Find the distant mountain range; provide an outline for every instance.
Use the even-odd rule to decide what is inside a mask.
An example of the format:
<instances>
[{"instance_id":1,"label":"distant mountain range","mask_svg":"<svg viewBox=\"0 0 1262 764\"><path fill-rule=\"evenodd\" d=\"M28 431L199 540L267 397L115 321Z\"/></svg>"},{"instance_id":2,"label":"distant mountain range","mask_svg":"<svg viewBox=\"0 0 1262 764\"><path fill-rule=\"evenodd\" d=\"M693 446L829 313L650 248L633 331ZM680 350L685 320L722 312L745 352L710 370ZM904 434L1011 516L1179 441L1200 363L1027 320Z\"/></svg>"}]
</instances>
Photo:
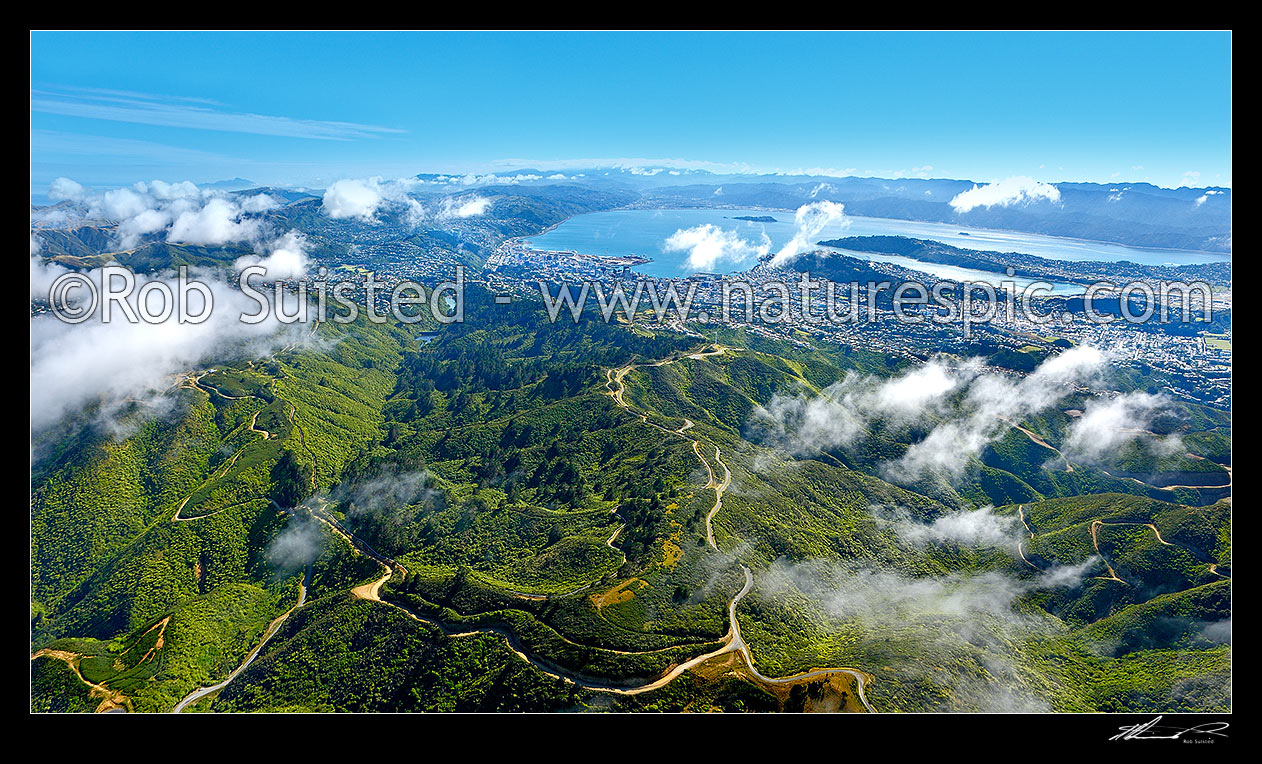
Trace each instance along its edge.
<instances>
[{"instance_id":1,"label":"distant mountain range","mask_svg":"<svg viewBox=\"0 0 1262 764\"><path fill-rule=\"evenodd\" d=\"M221 180L206 184L200 184L205 188L210 188L228 191L238 191L256 187L259 184L239 177L226 180Z\"/></svg>"}]
</instances>

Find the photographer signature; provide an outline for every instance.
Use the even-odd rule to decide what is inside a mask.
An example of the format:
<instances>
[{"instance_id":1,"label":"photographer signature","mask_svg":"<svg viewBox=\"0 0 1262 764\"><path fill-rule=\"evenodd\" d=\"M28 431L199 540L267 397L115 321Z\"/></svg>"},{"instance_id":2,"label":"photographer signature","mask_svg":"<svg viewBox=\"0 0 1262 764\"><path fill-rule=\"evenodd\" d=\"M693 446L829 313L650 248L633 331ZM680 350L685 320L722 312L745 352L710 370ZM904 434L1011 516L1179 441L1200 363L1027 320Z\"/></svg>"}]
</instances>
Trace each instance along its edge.
<instances>
[{"instance_id":1,"label":"photographer signature","mask_svg":"<svg viewBox=\"0 0 1262 764\"><path fill-rule=\"evenodd\" d=\"M1177 740L1186 735L1191 736L1198 735L1216 737L1228 737L1222 732L1230 726L1228 722L1211 722L1182 729L1166 726L1158 726L1158 722L1164 717L1159 716L1145 723L1120 727L1118 734L1111 737L1109 741L1126 740L1153 739L1158 740Z\"/></svg>"}]
</instances>

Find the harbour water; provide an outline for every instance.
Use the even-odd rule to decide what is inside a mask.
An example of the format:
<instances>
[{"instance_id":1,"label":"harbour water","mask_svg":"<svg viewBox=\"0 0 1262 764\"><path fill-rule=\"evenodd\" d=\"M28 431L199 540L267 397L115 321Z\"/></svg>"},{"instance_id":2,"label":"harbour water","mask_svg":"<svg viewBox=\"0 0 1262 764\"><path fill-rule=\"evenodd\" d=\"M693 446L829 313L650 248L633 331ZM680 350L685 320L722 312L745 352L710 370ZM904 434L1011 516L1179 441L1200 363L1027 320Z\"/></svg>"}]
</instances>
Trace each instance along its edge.
<instances>
[{"instance_id":1,"label":"harbour water","mask_svg":"<svg viewBox=\"0 0 1262 764\"><path fill-rule=\"evenodd\" d=\"M538 249L601 255L642 255L653 260L635 270L658 277L676 277L690 274L686 252L667 252L664 244L675 231L710 224L734 233L756 246L766 234L773 252L791 239L796 231L793 212L755 209L628 209L586 214L569 219L548 232L526 240L529 245ZM973 228L949 224L849 216L828 226L813 237L816 241L851 236L894 235L933 240L961 248L1002 252L1015 252L1064 261L1127 261L1151 265L1179 265L1231 260L1229 255L1195 251L1144 249L1115 244L1015 232ZM1006 280L1002 275L974 269L926 263L902 256L851 253L869 260L888 262L948 278L998 282ZM1054 284L1056 293L1080 293L1084 287L1070 284ZM751 262L739 264L726 263L718 269L729 272L749 267ZM735 219L739 217L772 217L776 222L757 222Z\"/></svg>"}]
</instances>

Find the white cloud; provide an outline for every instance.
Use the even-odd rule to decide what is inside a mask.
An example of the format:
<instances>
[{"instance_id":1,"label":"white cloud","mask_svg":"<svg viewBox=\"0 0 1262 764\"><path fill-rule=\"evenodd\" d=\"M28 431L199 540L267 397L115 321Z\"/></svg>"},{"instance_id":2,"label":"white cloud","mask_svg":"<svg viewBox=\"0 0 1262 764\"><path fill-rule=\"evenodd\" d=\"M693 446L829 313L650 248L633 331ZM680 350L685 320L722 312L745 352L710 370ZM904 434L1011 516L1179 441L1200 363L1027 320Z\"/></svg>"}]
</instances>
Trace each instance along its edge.
<instances>
[{"instance_id":1,"label":"white cloud","mask_svg":"<svg viewBox=\"0 0 1262 764\"><path fill-rule=\"evenodd\" d=\"M52 283L59 276L69 271L67 269L54 263L46 262L36 254L32 254L30 270L30 299L48 300Z\"/></svg>"},{"instance_id":2,"label":"white cloud","mask_svg":"<svg viewBox=\"0 0 1262 764\"><path fill-rule=\"evenodd\" d=\"M853 374L821 391L816 397L775 395L765 407L755 408L749 423L753 438L798 455L854 446L866 435L869 423L882 419L888 426L905 427L931 413L945 418L923 438L911 444L902 456L881 466L886 478L901 483L913 483L932 474L956 479L985 446L1004 434L1013 422L1050 408L1104 370L1106 356L1091 346L1079 346L1047 359L1029 375L1015 381L994 373L984 373L978 360L952 366L939 359L888 380Z\"/></svg>"},{"instance_id":3,"label":"white cloud","mask_svg":"<svg viewBox=\"0 0 1262 764\"><path fill-rule=\"evenodd\" d=\"M1029 626L1024 617L1013 609L1021 595L1041 589L1072 587L1081 581L1098 560L1091 557L1078 565L1057 567L1031 579L1017 579L994 571L975 574L950 574L942 576L909 577L894 571L858 568L822 561L793 562L782 559L775 562L763 575L760 585L767 594L774 596L791 588L796 589L814 600L832 617L848 621L856 620L870 626L885 624L900 629L910 621L923 619L954 618L974 619L985 616L1003 619L1010 626Z\"/></svg>"},{"instance_id":4,"label":"white cloud","mask_svg":"<svg viewBox=\"0 0 1262 764\"><path fill-rule=\"evenodd\" d=\"M829 629L859 654L889 654L890 640L896 642L904 659L897 665L901 680L930 691L924 693L933 711L1016 712L1050 712L1039 677L1029 670L1025 647L1029 641L1062 632L1064 627L1056 620L1020 602L1034 591L1076 586L1099 561L1092 557L1079 565L1054 568L1044 575L1019 577L994 571L980 573L912 576L888 569L819 560L798 561L778 560L759 576L755 597L786 601L797 612L805 599L818 607L821 618L811 619L816 628ZM968 656L968 660L944 660L943 655Z\"/></svg>"},{"instance_id":5,"label":"white cloud","mask_svg":"<svg viewBox=\"0 0 1262 764\"><path fill-rule=\"evenodd\" d=\"M953 477L962 473L968 465L969 459L984 447L1003 426L998 422L977 418L963 422L948 422L934 428L926 437L910 446L901 458L884 465L883 472L888 479L898 483L912 483L928 475L943 474Z\"/></svg>"},{"instance_id":6,"label":"white cloud","mask_svg":"<svg viewBox=\"0 0 1262 764\"><path fill-rule=\"evenodd\" d=\"M931 404L941 399L961 384L966 374L971 372L975 366L964 367L965 373L948 367L940 362L930 362L902 376L894 378L878 387L871 402L865 402L868 408L885 414L910 418L917 417Z\"/></svg>"},{"instance_id":7,"label":"white cloud","mask_svg":"<svg viewBox=\"0 0 1262 764\"><path fill-rule=\"evenodd\" d=\"M122 221L140 214L151 207L151 202L139 193L129 188L120 188L105 192L103 196L92 205L90 214L94 216L99 215L109 220Z\"/></svg>"},{"instance_id":8,"label":"white cloud","mask_svg":"<svg viewBox=\"0 0 1262 764\"><path fill-rule=\"evenodd\" d=\"M909 177L924 179L928 178L930 174L934 169L932 165L925 165L912 168L909 170L898 170L890 174L893 178L898 179Z\"/></svg>"},{"instance_id":9,"label":"white cloud","mask_svg":"<svg viewBox=\"0 0 1262 764\"><path fill-rule=\"evenodd\" d=\"M158 232L164 230L172 221L172 210L168 209L159 210L153 209L145 209L119 223L117 230L120 245L125 248L134 247L144 235Z\"/></svg>"},{"instance_id":10,"label":"white cloud","mask_svg":"<svg viewBox=\"0 0 1262 764\"><path fill-rule=\"evenodd\" d=\"M943 405L949 395L967 383L976 373L978 364L972 361L952 368L942 361L935 360L902 375L885 380L866 375L852 374L822 390L817 396L791 396L776 394L767 405L754 410L751 423L759 439L798 455L854 445L865 432L870 421L884 417L896 425L906 424Z\"/></svg>"},{"instance_id":11,"label":"white cloud","mask_svg":"<svg viewBox=\"0 0 1262 764\"><path fill-rule=\"evenodd\" d=\"M413 178L385 181L380 176L364 179L345 179L334 182L326 189L322 199L322 208L329 217L336 219L354 219L369 223L377 222L377 212L388 209L399 212L405 225L414 227L424 216L424 209L420 203L407 194L421 182Z\"/></svg>"},{"instance_id":12,"label":"white cloud","mask_svg":"<svg viewBox=\"0 0 1262 764\"><path fill-rule=\"evenodd\" d=\"M198 199L203 195L200 189L192 182L186 181L175 183L169 183L159 180L154 180L149 183L140 182L133 186L140 194L148 194L161 201L171 201L179 199Z\"/></svg>"},{"instance_id":13,"label":"white cloud","mask_svg":"<svg viewBox=\"0 0 1262 764\"><path fill-rule=\"evenodd\" d=\"M751 174L758 171L747 163L723 163L675 158L578 158L566 159L512 158L492 161L490 166L510 171L515 168L525 167L556 171L603 169L631 170L632 168L659 167L678 170L685 173L701 171L723 174Z\"/></svg>"},{"instance_id":14,"label":"white cloud","mask_svg":"<svg viewBox=\"0 0 1262 764\"><path fill-rule=\"evenodd\" d=\"M750 424L756 440L778 447L797 455L809 454L838 447L848 447L854 444L866 430L866 414L858 410L845 392L846 382L842 381L826 388L815 397L774 395L765 407L755 407Z\"/></svg>"},{"instance_id":15,"label":"white cloud","mask_svg":"<svg viewBox=\"0 0 1262 764\"><path fill-rule=\"evenodd\" d=\"M1162 395L1139 392L1132 392L1109 399L1097 398L1088 403L1082 415L1072 423L1062 451L1079 460L1091 462L1098 461L1144 433L1154 416L1170 405L1170 400ZM1178 438L1163 438L1154 444L1161 452L1169 440L1177 445Z\"/></svg>"},{"instance_id":16,"label":"white cloud","mask_svg":"<svg viewBox=\"0 0 1262 764\"><path fill-rule=\"evenodd\" d=\"M488 211L492 204L491 200L485 197L476 196L457 198L448 197L444 199L439 212L439 217L461 219L483 215Z\"/></svg>"},{"instance_id":17,"label":"white cloud","mask_svg":"<svg viewBox=\"0 0 1262 764\"><path fill-rule=\"evenodd\" d=\"M180 324L174 315L162 323L131 322L122 317L117 307L110 322L102 322L99 309L83 324L66 324L48 312L35 317L30 322L30 404L32 432L38 432L58 422L66 415L98 402L100 415L108 418L127 402L153 402L170 386L172 376L209 361L230 357L259 357L288 343L305 341L307 328L296 324L285 328L273 319L252 326L240 320L241 315L257 313L257 305L241 292L214 278L204 277L200 280L211 288L214 309L205 322ZM137 289L147 281L163 281L175 291L174 279L137 276ZM201 311L204 303L194 292L187 306L194 315ZM101 272L97 269L88 275L100 286ZM135 308L134 295L128 302Z\"/></svg>"},{"instance_id":18,"label":"white cloud","mask_svg":"<svg viewBox=\"0 0 1262 764\"><path fill-rule=\"evenodd\" d=\"M297 570L313 561L319 556L327 542L323 525L318 521L294 512L280 533L267 546L264 551L265 558L273 565L283 571Z\"/></svg>"},{"instance_id":19,"label":"white cloud","mask_svg":"<svg viewBox=\"0 0 1262 764\"><path fill-rule=\"evenodd\" d=\"M826 227L838 223L848 226L849 221L844 218L844 204L824 200L811 203L798 208L795 214L796 231L792 239L781 248L772 259L771 264L776 266L786 264L802 253L815 247L817 237Z\"/></svg>"},{"instance_id":20,"label":"white cloud","mask_svg":"<svg viewBox=\"0 0 1262 764\"><path fill-rule=\"evenodd\" d=\"M50 198L60 197L77 203L73 211L50 223L67 224L75 220L103 220L116 223L119 247L126 249L137 247L143 237L167 230L166 240L170 242L217 246L233 242L244 242L258 239L261 234L261 222L253 216L277 207L279 202L263 193L246 198L210 189L204 190L187 181L173 183L157 180L136 183L129 187L111 189L101 193L89 193L79 184L67 178L58 178L50 187Z\"/></svg>"},{"instance_id":21,"label":"white cloud","mask_svg":"<svg viewBox=\"0 0 1262 764\"><path fill-rule=\"evenodd\" d=\"M246 241L259 237L260 225L258 220L243 218L243 210L233 201L217 197L211 199L200 209L183 211L173 221L166 240L173 242L201 245L221 245L231 242Z\"/></svg>"},{"instance_id":22,"label":"white cloud","mask_svg":"<svg viewBox=\"0 0 1262 764\"><path fill-rule=\"evenodd\" d=\"M280 207L280 202L272 196L264 193L260 193L246 198L241 201L241 205L243 210L250 213L259 213L268 211Z\"/></svg>"},{"instance_id":23,"label":"white cloud","mask_svg":"<svg viewBox=\"0 0 1262 764\"><path fill-rule=\"evenodd\" d=\"M62 201L79 201L84 198L86 191L82 185L68 178L60 177L51 182L48 196L53 202Z\"/></svg>"},{"instance_id":24,"label":"white cloud","mask_svg":"<svg viewBox=\"0 0 1262 764\"><path fill-rule=\"evenodd\" d=\"M1023 379L1014 382L996 374L979 375L970 385L959 416L938 426L924 439L911 445L902 457L884 466L886 476L897 482L914 482L930 474L944 474L950 478L959 477L971 458L979 454L984 447L1008 430L1008 423L1048 409L1101 372L1106 364L1106 357L1094 347L1082 345L1049 358Z\"/></svg>"},{"instance_id":25,"label":"white cloud","mask_svg":"<svg viewBox=\"0 0 1262 764\"><path fill-rule=\"evenodd\" d=\"M323 209L328 216L335 219L355 218L366 222L374 220L378 208L382 200L379 184L374 180L343 179L335 182L328 187L323 195L322 204Z\"/></svg>"},{"instance_id":26,"label":"white cloud","mask_svg":"<svg viewBox=\"0 0 1262 764\"><path fill-rule=\"evenodd\" d=\"M463 175L438 175L433 178L432 183L456 186L512 185L543 180L545 177L538 174L530 173L507 175L467 173ZM559 173L554 173L545 178L551 180L561 180L566 179L566 175ZM583 178L582 174L572 176L576 178Z\"/></svg>"},{"instance_id":27,"label":"white cloud","mask_svg":"<svg viewBox=\"0 0 1262 764\"><path fill-rule=\"evenodd\" d=\"M257 265L266 269L264 280L284 280L301 277L306 273L309 264L305 251L306 239L299 231L291 230L271 245L268 256L248 255L237 259L234 265L238 270Z\"/></svg>"},{"instance_id":28,"label":"white cloud","mask_svg":"<svg viewBox=\"0 0 1262 764\"><path fill-rule=\"evenodd\" d=\"M929 523L918 522L904 509L887 510L881 507L873 507L874 514L878 521L891 527L904 542L914 546L921 547L937 544L952 544L974 547L994 547L1008 549L1015 552L1019 534L1019 522L1015 516L997 515L991 505L973 510L965 510L941 515Z\"/></svg>"},{"instance_id":29,"label":"white cloud","mask_svg":"<svg viewBox=\"0 0 1262 764\"><path fill-rule=\"evenodd\" d=\"M32 233L30 237L30 299L48 300L52 282L59 276L69 270L55 263L45 261L39 255L43 248L42 241Z\"/></svg>"},{"instance_id":30,"label":"white cloud","mask_svg":"<svg viewBox=\"0 0 1262 764\"><path fill-rule=\"evenodd\" d=\"M723 229L713 224L704 224L690 228L677 230L664 242L663 249L667 252L688 252L685 266L694 270L712 271L721 264L740 264L764 256L770 249L770 241L764 232L762 243L756 244L742 238L734 231Z\"/></svg>"},{"instance_id":31,"label":"white cloud","mask_svg":"<svg viewBox=\"0 0 1262 764\"><path fill-rule=\"evenodd\" d=\"M30 111L102 120L162 126L312 139L344 141L379 137L384 134L398 134L406 132L400 129L354 123L293 118L282 116L225 111L220 104L201 99L88 88L61 88L31 91Z\"/></svg>"},{"instance_id":32,"label":"white cloud","mask_svg":"<svg viewBox=\"0 0 1262 764\"><path fill-rule=\"evenodd\" d=\"M1195 206L1200 207L1208 200L1210 196L1218 195L1224 192L1210 189L1206 191L1203 195L1197 198L1194 202Z\"/></svg>"},{"instance_id":33,"label":"white cloud","mask_svg":"<svg viewBox=\"0 0 1262 764\"><path fill-rule=\"evenodd\" d=\"M1060 201L1060 193L1056 186L1040 182L1026 176L1015 176L980 187L975 185L971 190L960 193L950 201L950 205L959 213L965 213L978 207L1007 206L1030 203L1041 200L1055 203Z\"/></svg>"}]
</instances>

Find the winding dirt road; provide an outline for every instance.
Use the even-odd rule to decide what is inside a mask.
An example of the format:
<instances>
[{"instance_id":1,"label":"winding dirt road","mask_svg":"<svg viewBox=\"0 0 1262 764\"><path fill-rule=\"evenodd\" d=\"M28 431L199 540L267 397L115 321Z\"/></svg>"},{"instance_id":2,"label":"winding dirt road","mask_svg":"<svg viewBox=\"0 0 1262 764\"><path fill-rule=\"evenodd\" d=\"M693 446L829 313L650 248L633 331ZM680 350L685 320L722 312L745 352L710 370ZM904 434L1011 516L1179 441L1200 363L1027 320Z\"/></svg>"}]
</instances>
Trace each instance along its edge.
<instances>
[{"instance_id":1,"label":"winding dirt road","mask_svg":"<svg viewBox=\"0 0 1262 764\"><path fill-rule=\"evenodd\" d=\"M184 709L205 697L221 690L230 683L253 662L267 642L279 629L286 619L296 610L304 605L306 601L307 591L311 577L311 565L308 564L305 576L300 584L298 602L290 609L272 621L264 631L261 639L237 668L222 681L214 685L201 688L189 694L174 707L171 713L181 713Z\"/></svg>"},{"instance_id":2,"label":"winding dirt road","mask_svg":"<svg viewBox=\"0 0 1262 764\"><path fill-rule=\"evenodd\" d=\"M1093 543L1098 554L1100 554L1097 539L1098 526L1142 526L1151 530L1155 535L1157 541L1163 545L1182 549L1190 554L1195 558L1200 558L1200 551L1180 544L1170 542L1164 539L1155 524L1151 522L1127 521L1108 521L1094 520L1091 527ZM1222 578L1231 578L1218 572L1218 563L1207 563L1209 572ZM1122 581L1116 577L1109 563L1105 560L1106 565L1115 580ZM1102 553L1100 558L1104 559Z\"/></svg>"},{"instance_id":3,"label":"winding dirt road","mask_svg":"<svg viewBox=\"0 0 1262 764\"><path fill-rule=\"evenodd\" d=\"M1040 570L1037 566L1032 563L1024 554L1023 546L1024 540L1018 540L1017 547L1018 554L1025 563L1036 570ZM1019 517L1022 524L1025 528L1029 535L1029 539L1033 539L1035 535L1025 518L1022 504L1018 508Z\"/></svg>"},{"instance_id":4,"label":"winding dirt road","mask_svg":"<svg viewBox=\"0 0 1262 764\"><path fill-rule=\"evenodd\" d=\"M1153 522L1127 521L1113 521L1093 520L1089 528L1093 546L1096 553L1105 565L1108 572L1108 576L1096 576L1102 580L1111 580L1126 584L1129 583L1119 577L1109 561L1100 550L1098 536L1100 528L1106 526L1141 526L1150 529L1154 534L1157 541L1163 545L1183 549L1199 559L1201 554L1193 548L1167 541ZM1025 518L1023 505L1019 505L1018 510L1019 518L1029 535L1030 540L1034 538L1035 534ZM1024 556L1022 541L1018 541L1018 552L1022 560L1035 569L1042 570ZM1217 571L1218 564L1212 562L1207 564L1209 572L1222 578L1231 578Z\"/></svg>"},{"instance_id":5,"label":"winding dirt road","mask_svg":"<svg viewBox=\"0 0 1262 764\"><path fill-rule=\"evenodd\" d=\"M1230 481L1230 473L1228 473L1229 481L1227 484L1217 485L1182 485L1178 484L1166 485L1156 485L1139 479L1132 476L1120 475L1115 475L1103 469L1099 469L1102 473L1111 478L1118 480L1125 480L1147 488L1163 491L1178 489L1201 490L1220 490L1232 488L1232 484Z\"/></svg>"},{"instance_id":6,"label":"winding dirt road","mask_svg":"<svg viewBox=\"0 0 1262 764\"><path fill-rule=\"evenodd\" d=\"M740 563L746 579L744 586L729 603L729 627L725 646L712 653L701 656L681 665L646 689L655 689L692 667L712 658L730 652L740 652L749 671L760 681L771 684L782 684L835 674L846 674L855 680L859 698L867 712L876 713L864 695L868 675L856 669L848 668L815 669L787 677L771 678L761 673L754 665L751 650L741 635L739 620L736 613L737 605L753 586L753 576L749 567ZM694 452L707 471L708 477L706 487L715 490L714 504L705 517L707 544L715 551L719 551L714 535L712 521L721 508L723 496L732 481L731 471L723 461L720 447L714 444L714 466L702 453L701 441L684 433L694 427L693 421L684 417L684 424L676 430L667 430L650 421L647 414L633 409L624 399L625 387L623 380L628 373L637 367L634 363L608 372L606 385L610 395L618 406L639 417L643 422L691 441ZM698 360L724 354L729 349L715 344L712 350L686 355L687 359ZM643 365L661 366L673 363L679 359L667 359ZM722 468L723 478L717 481L715 466Z\"/></svg>"},{"instance_id":7,"label":"winding dirt road","mask_svg":"<svg viewBox=\"0 0 1262 764\"><path fill-rule=\"evenodd\" d=\"M89 699L100 699L100 703L94 708L94 713L126 712L128 708L126 704L127 698L120 693L101 684L93 683L84 676L81 670L80 663L85 656L74 652L44 648L38 651L31 656L32 661L42 657L52 658L64 661L83 684L87 685L89 689L88 694Z\"/></svg>"},{"instance_id":8,"label":"winding dirt road","mask_svg":"<svg viewBox=\"0 0 1262 764\"><path fill-rule=\"evenodd\" d=\"M1090 532L1094 548L1097 554L1106 566L1109 575L1097 577L1106 580L1113 580L1122 583L1128 583L1117 575L1108 560L1101 551L1099 547L1098 536L1098 530L1104 523L1099 520L1093 520L1090 526Z\"/></svg>"},{"instance_id":9,"label":"winding dirt road","mask_svg":"<svg viewBox=\"0 0 1262 764\"><path fill-rule=\"evenodd\" d=\"M1053 452L1061 459L1065 466L1065 471L1072 473L1074 470L1073 466L1060 450L1050 444L1035 433L1012 420L1003 418L1005 422L1024 434L1032 443L1049 450Z\"/></svg>"},{"instance_id":10,"label":"winding dirt road","mask_svg":"<svg viewBox=\"0 0 1262 764\"><path fill-rule=\"evenodd\" d=\"M626 686L580 675L526 653L515 634L499 627L460 628L423 615L381 597L383 585L397 574L402 578L408 574L399 563L377 553L315 503L308 507L313 518L328 525L356 549L378 562L385 569L381 578L354 588L351 593L356 597L394 607L412 619L436 627L451 638L485 634L498 635L516 655L544 674L590 690L621 695L636 695L661 688L691 669L722 655L739 651L749 672L759 681L771 684L783 684L836 674L845 674L855 680L859 699L866 711L876 713L864 695L868 674L852 668L830 668L816 669L785 677L768 677L755 668L751 652L741 633L737 610L738 603L753 588L754 578L749 566L740 563L746 582L728 604L728 629L718 649L681 662L659 677L640 685ZM711 548L718 551L711 520L722 507L722 499L731 482L732 472L722 460L721 448L714 444L714 465L704 456L701 441L687 434L696 424L687 418L677 430L670 430L651 421L645 413L635 410L625 402L623 378L638 366L632 364L606 372L606 386L615 404L636 416L643 422L668 433L691 441L694 452L708 473L707 487L715 491L714 504L706 516L706 541ZM262 639L242 664L222 682L193 692L176 706L176 712L225 687L249 665L287 617L305 602L306 586L305 581L297 605L270 624ZM725 353L728 349L716 345L712 350L695 353L683 357L696 360ZM639 653L606 650L618 654L648 654L678 648L673 646ZM612 547L625 524L614 531L606 543ZM641 365L660 366L676 362L678 357ZM722 469L723 479L716 478L716 466ZM522 597L533 598L539 595L517 593ZM299 426L300 438L306 439Z\"/></svg>"}]
</instances>

